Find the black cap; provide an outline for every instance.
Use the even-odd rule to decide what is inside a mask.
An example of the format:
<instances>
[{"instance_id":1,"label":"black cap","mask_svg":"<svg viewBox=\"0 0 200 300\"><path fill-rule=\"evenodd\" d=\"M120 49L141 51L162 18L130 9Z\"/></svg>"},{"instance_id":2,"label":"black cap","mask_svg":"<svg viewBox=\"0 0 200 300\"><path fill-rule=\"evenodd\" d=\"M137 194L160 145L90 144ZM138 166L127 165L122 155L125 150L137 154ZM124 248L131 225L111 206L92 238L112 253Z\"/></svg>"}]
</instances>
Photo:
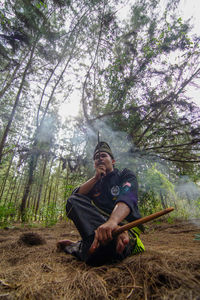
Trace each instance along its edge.
<instances>
[{"instance_id":1,"label":"black cap","mask_svg":"<svg viewBox=\"0 0 200 300\"><path fill-rule=\"evenodd\" d=\"M114 156L109 145L107 145L109 144L103 141L102 141L100 142L99 142L95 148L93 158L94 159L96 154L99 152L104 152L108 153L111 157L113 160L114 158Z\"/></svg>"}]
</instances>

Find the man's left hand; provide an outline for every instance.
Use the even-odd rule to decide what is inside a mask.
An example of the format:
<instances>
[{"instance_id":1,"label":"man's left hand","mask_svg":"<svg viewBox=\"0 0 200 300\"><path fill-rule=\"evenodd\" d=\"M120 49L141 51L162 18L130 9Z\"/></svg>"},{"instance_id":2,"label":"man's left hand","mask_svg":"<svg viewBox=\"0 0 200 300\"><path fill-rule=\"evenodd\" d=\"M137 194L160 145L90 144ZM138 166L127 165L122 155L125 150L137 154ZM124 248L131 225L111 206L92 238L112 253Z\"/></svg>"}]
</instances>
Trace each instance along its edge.
<instances>
[{"instance_id":1,"label":"man's left hand","mask_svg":"<svg viewBox=\"0 0 200 300\"><path fill-rule=\"evenodd\" d=\"M112 233L119 227L116 223L110 220L107 221L107 222L98 227L96 231L95 232L95 237L91 247L92 252L96 250L100 245L100 244L105 245L111 240L113 239ZM122 232L117 238L117 242L116 251L120 254L122 253L125 247L129 242L129 237L128 232Z\"/></svg>"},{"instance_id":2,"label":"man's left hand","mask_svg":"<svg viewBox=\"0 0 200 300\"><path fill-rule=\"evenodd\" d=\"M129 236L127 231L124 232L118 235L117 239L117 243L116 250L120 255L124 250L125 246L129 243Z\"/></svg>"}]
</instances>

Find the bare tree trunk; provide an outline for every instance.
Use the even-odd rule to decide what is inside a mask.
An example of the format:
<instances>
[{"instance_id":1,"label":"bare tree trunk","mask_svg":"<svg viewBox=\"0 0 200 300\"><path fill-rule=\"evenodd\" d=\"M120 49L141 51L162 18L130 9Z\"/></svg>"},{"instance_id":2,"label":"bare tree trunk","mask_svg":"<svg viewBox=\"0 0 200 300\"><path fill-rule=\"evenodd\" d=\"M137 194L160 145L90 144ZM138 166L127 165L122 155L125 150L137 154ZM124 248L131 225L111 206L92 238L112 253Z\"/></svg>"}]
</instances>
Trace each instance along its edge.
<instances>
[{"instance_id":1,"label":"bare tree trunk","mask_svg":"<svg viewBox=\"0 0 200 300\"><path fill-rule=\"evenodd\" d=\"M11 159L7 170L2 184L0 195L0 201L1 203L1 199L3 195L6 184L10 170L12 164L15 154L15 153L14 151Z\"/></svg>"},{"instance_id":2,"label":"bare tree trunk","mask_svg":"<svg viewBox=\"0 0 200 300\"><path fill-rule=\"evenodd\" d=\"M49 171L47 177L47 181L45 185L45 189L43 199L43 206L45 206L46 202L47 194L49 185L51 172L54 159L54 157L53 157L50 164ZM40 217L43 221L44 217L44 216L42 212L40 210Z\"/></svg>"},{"instance_id":3,"label":"bare tree trunk","mask_svg":"<svg viewBox=\"0 0 200 300\"><path fill-rule=\"evenodd\" d=\"M53 182L54 177L52 176L51 178L50 187L48 195L48 207L50 205L51 199L52 188Z\"/></svg>"},{"instance_id":4,"label":"bare tree trunk","mask_svg":"<svg viewBox=\"0 0 200 300\"><path fill-rule=\"evenodd\" d=\"M161 203L163 208L164 210L167 206L167 205L163 196L162 192L160 190L160 192Z\"/></svg>"},{"instance_id":5,"label":"bare tree trunk","mask_svg":"<svg viewBox=\"0 0 200 300\"><path fill-rule=\"evenodd\" d=\"M37 219L37 215L40 203L40 201L43 185L44 179L46 168L47 162L47 158L45 158L45 159L42 170L40 178L41 178L40 181L39 189L38 194L36 207L35 212L35 220Z\"/></svg>"},{"instance_id":6,"label":"bare tree trunk","mask_svg":"<svg viewBox=\"0 0 200 300\"><path fill-rule=\"evenodd\" d=\"M2 98L5 93L11 85L15 79L16 77L17 71L18 71L20 67L20 63L18 63L16 67L14 69L12 74L11 75L9 71L9 73L7 77L6 77L4 82L6 83L4 87L0 90L0 98ZM19 61L25 60L28 54L27 52L23 58L24 53L24 51L19 59ZM2 87L4 85L3 83Z\"/></svg>"},{"instance_id":7,"label":"bare tree trunk","mask_svg":"<svg viewBox=\"0 0 200 300\"><path fill-rule=\"evenodd\" d=\"M60 160L58 168L56 174L56 179L54 192L53 199L53 203L56 204L57 200L58 190L59 182L60 172L61 160Z\"/></svg>"},{"instance_id":8,"label":"bare tree trunk","mask_svg":"<svg viewBox=\"0 0 200 300\"><path fill-rule=\"evenodd\" d=\"M27 197L26 209L29 209L31 205L31 199L33 198L32 193L33 195L33 191L32 186L31 186L28 198Z\"/></svg>"},{"instance_id":9,"label":"bare tree trunk","mask_svg":"<svg viewBox=\"0 0 200 300\"><path fill-rule=\"evenodd\" d=\"M17 182L17 177L15 177L14 181L14 185L12 186L12 190L10 198L8 202L9 202L10 205L12 203L12 199L15 191L16 190Z\"/></svg>"},{"instance_id":10,"label":"bare tree trunk","mask_svg":"<svg viewBox=\"0 0 200 300\"><path fill-rule=\"evenodd\" d=\"M52 158L52 159L49 170L47 181L45 190L44 195L44 199L43 202L45 206L46 200L47 192L50 179L51 171L53 163L54 158Z\"/></svg>"},{"instance_id":11,"label":"bare tree trunk","mask_svg":"<svg viewBox=\"0 0 200 300\"><path fill-rule=\"evenodd\" d=\"M5 206L7 202L8 203L8 201L7 201L9 196L10 191L11 193L13 183L12 180L9 182L9 185L6 195L4 199L4 204Z\"/></svg>"},{"instance_id":12,"label":"bare tree trunk","mask_svg":"<svg viewBox=\"0 0 200 300\"><path fill-rule=\"evenodd\" d=\"M18 106L21 94L24 84L26 76L28 72L29 68L31 65L32 60L34 52L37 42L37 40L36 40L34 45L32 48L29 59L23 74L22 78L17 95L16 96L12 110L10 115L9 118L7 125L3 133L2 138L0 142L0 164L2 159L3 154L3 150L8 134L9 131L15 115L16 110Z\"/></svg>"},{"instance_id":13,"label":"bare tree trunk","mask_svg":"<svg viewBox=\"0 0 200 300\"><path fill-rule=\"evenodd\" d=\"M35 220L36 222L35 216L35 212L37 201L37 186L32 186L31 189L31 195L30 193L29 198L30 205L29 207L31 211L31 215L32 219L30 220Z\"/></svg>"},{"instance_id":14,"label":"bare tree trunk","mask_svg":"<svg viewBox=\"0 0 200 300\"><path fill-rule=\"evenodd\" d=\"M30 191L31 186L33 182L35 168L36 168L39 155L40 154L32 154L30 158L29 167L28 181L27 182L25 186L24 192L20 208L21 218L22 222L25 222L25 211L27 199Z\"/></svg>"},{"instance_id":15,"label":"bare tree trunk","mask_svg":"<svg viewBox=\"0 0 200 300\"><path fill-rule=\"evenodd\" d=\"M21 190L23 186L23 182L24 178L23 180L23 174L22 174L20 179L19 180L19 181L16 192L14 198L16 199L14 200L15 206L17 204L17 200L19 196L20 190Z\"/></svg>"}]
</instances>

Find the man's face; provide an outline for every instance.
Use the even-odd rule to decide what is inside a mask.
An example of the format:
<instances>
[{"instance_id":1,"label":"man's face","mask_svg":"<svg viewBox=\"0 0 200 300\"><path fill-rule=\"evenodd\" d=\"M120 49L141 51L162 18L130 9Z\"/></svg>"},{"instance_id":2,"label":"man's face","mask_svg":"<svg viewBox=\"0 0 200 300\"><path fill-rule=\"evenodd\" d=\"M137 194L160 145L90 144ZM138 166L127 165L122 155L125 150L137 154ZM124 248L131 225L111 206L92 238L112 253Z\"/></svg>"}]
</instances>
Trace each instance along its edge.
<instances>
[{"instance_id":1,"label":"man's face","mask_svg":"<svg viewBox=\"0 0 200 300\"><path fill-rule=\"evenodd\" d=\"M115 160L111 158L111 157L108 153L104 152L100 152L96 154L94 160L94 167L96 168L100 165L104 165L106 169L106 173L112 172L113 170L113 166L115 162Z\"/></svg>"}]
</instances>

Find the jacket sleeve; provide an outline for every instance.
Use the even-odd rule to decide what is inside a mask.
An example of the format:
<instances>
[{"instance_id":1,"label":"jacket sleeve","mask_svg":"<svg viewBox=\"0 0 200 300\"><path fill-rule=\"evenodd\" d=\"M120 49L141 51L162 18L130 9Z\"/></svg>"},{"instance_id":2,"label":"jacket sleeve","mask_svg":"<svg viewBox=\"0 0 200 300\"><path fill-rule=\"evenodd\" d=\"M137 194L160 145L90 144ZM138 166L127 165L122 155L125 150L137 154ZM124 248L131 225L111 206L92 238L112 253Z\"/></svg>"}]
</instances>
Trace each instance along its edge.
<instances>
[{"instance_id":1,"label":"jacket sleeve","mask_svg":"<svg viewBox=\"0 0 200 300\"><path fill-rule=\"evenodd\" d=\"M138 184L136 176L135 177L134 173L127 169L125 169L121 172L120 177L120 191L119 195L116 200L116 203L120 202L124 202L130 208L131 212L134 212L135 209L139 209L137 208L138 194Z\"/></svg>"},{"instance_id":2,"label":"jacket sleeve","mask_svg":"<svg viewBox=\"0 0 200 300\"><path fill-rule=\"evenodd\" d=\"M72 196L73 195L79 192L79 188L81 187L79 187L75 188L72 192Z\"/></svg>"}]
</instances>

